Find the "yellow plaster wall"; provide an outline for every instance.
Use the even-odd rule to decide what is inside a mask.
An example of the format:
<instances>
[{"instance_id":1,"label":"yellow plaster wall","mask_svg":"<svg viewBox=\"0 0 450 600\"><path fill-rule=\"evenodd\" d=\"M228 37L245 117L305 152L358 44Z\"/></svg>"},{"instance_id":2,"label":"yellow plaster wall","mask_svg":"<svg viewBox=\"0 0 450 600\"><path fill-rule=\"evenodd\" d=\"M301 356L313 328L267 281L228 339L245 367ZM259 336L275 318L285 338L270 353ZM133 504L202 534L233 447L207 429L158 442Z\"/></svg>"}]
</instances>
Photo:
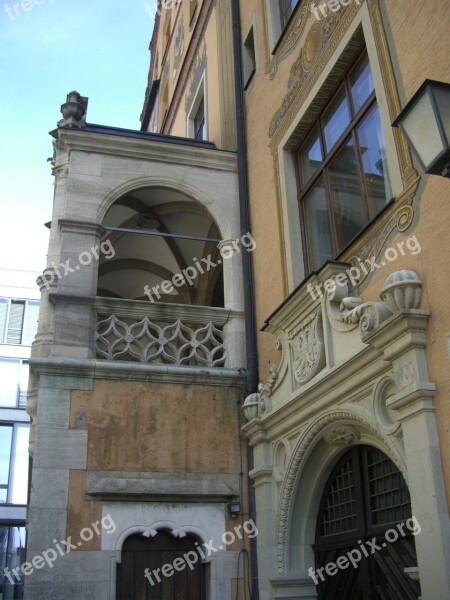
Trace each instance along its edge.
<instances>
[{"instance_id":1,"label":"yellow plaster wall","mask_svg":"<svg viewBox=\"0 0 450 600\"><path fill-rule=\"evenodd\" d=\"M73 391L71 407L71 428L81 421L87 423L88 435L88 470L212 473L239 473L238 412L238 392L233 388L122 381L110 381L96 380L93 392Z\"/></svg>"},{"instance_id":2,"label":"yellow plaster wall","mask_svg":"<svg viewBox=\"0 0 450 600\"><path fill-rule=\"evenodd\" d=\"M264 2L241 1L241 26L243 34L247 31L254 14L256 18L256 31L259 67L246 95L248 154L252 233L257 243L257 249L253 254L254 266L257 325L261 327L265 319L286 296L281 266L284 247L277 203L276 179L273 161L268 145L270 140L268 133L270 122L287 92L287 83L292 65L297 58L308 30L317 21L311 14L302 40L292 53L281 62L273 81L265 71L270 57L266 36ZM442 447L442 458L447 487L450 493L450 436L449 363L450 305L447 279L450 265L450 182L431 175L421 186L414 202L415 216L412 226L402 235L398 234L388 239L382 251L415 234L423 249L415 257L409 253L375 272L364 285L361 294L364 300L378 299L385 280L390 273L402 269L414 269L424 281L422 306L430 309L432 314L427 335L428 344L426 350L431 380L437 383L435 403L438 428ZM446 0L431 0L421 4L410 0L381 0L380 5L402 107L406 103L426 77L450 82L450 35L450 13ZM267 379L267 364L280 360L273 348L274 338L268 334L260 333L258 340L260 375L262 380ZM350 248L344 259L354 254L354 249Z\"/></svg>"}]
</instances>

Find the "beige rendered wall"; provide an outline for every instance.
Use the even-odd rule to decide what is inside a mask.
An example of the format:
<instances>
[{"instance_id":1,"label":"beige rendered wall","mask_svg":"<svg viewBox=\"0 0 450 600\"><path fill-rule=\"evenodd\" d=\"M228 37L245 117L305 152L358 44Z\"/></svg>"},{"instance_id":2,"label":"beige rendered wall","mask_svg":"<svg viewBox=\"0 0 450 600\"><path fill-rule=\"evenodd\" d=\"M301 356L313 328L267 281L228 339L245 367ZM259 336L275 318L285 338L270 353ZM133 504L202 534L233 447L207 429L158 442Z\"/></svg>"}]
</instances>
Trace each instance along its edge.
<instances>
[{"instance_id":1,"label":"beige rendered wall","mask_svg":"<svg viewBox=\"0 0 450 600\"><path fill-rule=\"evenodd\" d=\"M248 156L252 233L258 247L253 254L254 266L257 326L262 327L265 319L285 298L288 291L283 268L284 244L280 211L277 198L277 179L269 144L269 125L287 93L287 84L292 66L304 46L304 39L279 63L277 73L272 80L267 72L271 59L268 44L264 3L248 0L241 2L241 30L245 33L254 17L256 26L258 70L246 94ZM364 300L376 300L387 277L391 272L406 269L416 270L423 282L422 307L431 309L431 317L428 333L427 356L431 380L437 384L435 404L448 497L450 498L450 405L449 396L449 344L450 322L448 276L450 261L448 248L450 223L449 215L450 187L449 181L435 176L427 176L419 172L422 177L413 201L414 217L412 224L403 234L390 234L380 253L413 235L419 240L421 251L414 256L409 252L375 272L367 279L358 291ZM425 78L450 82L450 65L448 59L450 52L450 15L446 0L431 0L419 3L408 0L379 0L383 23L401 105L403 107ZM260 376L263 381L267 379L269 363L279 362L279 355L275 352L273 336L259 332L258 345ZM305 28L304 36L317 21L311 14ZM341 259L345 260L355 254L355 247L351 247Z\"/></svg>"},{"instance_id":2,"label":"beige rendered wall","mask_svg":"<svg viewBox=\"0 0 450 600\"><path fill-rule=\"evenodd\" d=\"M217 474L239 474L241 469L239 430L239 390L228 387L135 382L129 381L96 380L93 391L72 391L70 429L88 429L88 471L110 471ZM92 523L101 518L103 502L86 498L86 471L70 470L67 534L72 536L74 540L86 523ZM91 542L83 543L81 550L86 551L100 549L101 538L97 535ZM242 442L243 459L245 464L245 442Z\"/></svg>"}]
</instances>

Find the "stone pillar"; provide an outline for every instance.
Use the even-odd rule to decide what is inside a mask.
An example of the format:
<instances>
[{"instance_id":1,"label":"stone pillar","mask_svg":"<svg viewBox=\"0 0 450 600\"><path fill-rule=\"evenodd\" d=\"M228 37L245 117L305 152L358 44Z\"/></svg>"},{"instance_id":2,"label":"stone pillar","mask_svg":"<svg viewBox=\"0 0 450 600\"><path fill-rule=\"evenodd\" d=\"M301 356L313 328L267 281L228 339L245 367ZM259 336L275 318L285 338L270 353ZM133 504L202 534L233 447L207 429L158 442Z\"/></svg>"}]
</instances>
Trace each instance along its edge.
<instances>
[{"instance_id":1,"label":"stone pillar","mask_svg":"<svg viewBox=\"0 0 450 600\"><path fill-rule=\"evenodd\" d=\"M273 500L273 481L270 454L270 447L265 428L258 417L254 418L252 414L248 412L249 400L260 395L253 394L247 398L243 408L246 418L252 418L242 429L249 440L249 444L253 449L254 467L249 474L254 483L256 505L257 509L256 516L256 522L258 530L257 542L258 574L260 597L268 600L273 597L270 579L277 575L273 572L273 567L276 563L276 549L273 544L275 537L273 528L276 521L276 504Z\"/></svg>"},{"instance_id":2,"label":"stone pillar","mask_svg":"<svg viewBox=\"0 0 450 600\"><path fill-rule=\"evenodd\" d=\"M403 310L376 329L374 333L366 336L362 339L382 351L386 360L391 362L395 376L397 392L387 403L389 408L398 411L398 420L401 424L404 443L412 512L421 526L421 531L415 538L422 595L422 600L434 600L438 598L448 598L450 586L450 528L433 402L435 386L429 381L424 347L426 342L425 332L429 316L426 310Z\"/></svg>"},{"instance_id":3,"label":"stone pillar","mask_svg":"<svg viewBox=\"0 0 450 600\"><path fill-rule=\"evenodd\" d=\"M246 250L242 248L238 239L223 240L218 245L223 266L224 286L224 294L225 308L235 311L244 311L242 265L241 252ZM230 318L224 328L227 357L225 366L229 368L245 368L246 364L245 343L245 323L242 316L235 316L231 311Z\"/></svg>"}]
</instances>

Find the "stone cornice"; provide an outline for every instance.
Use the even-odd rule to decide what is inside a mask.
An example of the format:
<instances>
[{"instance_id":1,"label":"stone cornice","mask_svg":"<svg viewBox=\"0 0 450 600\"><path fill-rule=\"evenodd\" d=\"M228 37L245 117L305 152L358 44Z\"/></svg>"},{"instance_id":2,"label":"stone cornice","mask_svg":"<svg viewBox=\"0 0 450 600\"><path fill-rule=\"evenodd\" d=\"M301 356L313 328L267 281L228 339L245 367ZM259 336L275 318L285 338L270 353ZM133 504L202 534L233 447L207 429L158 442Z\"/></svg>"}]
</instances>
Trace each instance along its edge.
<instances>
[{"instance_id":1,"label":"stone cornice","mask_svg":"<svg viewBox=\"0 0 450 600\"><path fill-rule=\"evenodd\" d=\"M96 235L100 237L106 233L106 230L100 225L96 223L73 220L63 219L59 219L58 222L61 232L66 233L85 234L92 235Z\"/></svg>"},{"instance_id":2,"label":"stone cornice","mask_svg":"<svg viewBox=\"0 0 450 600\"><path fill-rule=\"evenodd\" d=\"M429 310L410 310L403 311L388 319L373 331L363 336L363 341L378 349L383 351L385 359L390 360L395 358L413 348L424 348L426 343L426 337L425 333L430 315Z\"/></svg>"},{"instance_id":3,"label":"stone cornice","mask_svg":"<svg viewBox=\"0 0 450 600\"><path fill-rule=\"evenodd\" d=\"M365 347L363 350L343 364L327 372L318 380L305 390L293 392L291 399L262 418L251 421L241 429L249 438L249 443L253 446L261 442L259 429L266 431L266 439L271 439L284 434L330 406L338 404L355 395L364 395L364 389L355 377L357 373L361 379L363 373L366 384L370 387L377 378L389 371L390 367L386 362L381 360L379 351L371 347ZM260 421L258 430L253 429L255 422Z\"/></svg>"},{"instance_id":4,"label":"stone cornice","mask_svg":"<svg viewBox=\"0 0 450 600\"><path fill-rule=\"evenodd\" d=\"M139 159L157 162L164 162L233 172L237 172L237 158L234 153L215 149L198 147L189 143L171 143L162 139L127 137L125 133L121 135L104 133L98 133L87 130L61 129L58 132L58 140L66 152L80 151L107 155L111 155L129 159Z\"/></svg>"},{"instance_id":5,"label":"stone cornice","mask_svg":"<svg viewBox=\"0 0 450 600\"><path fill-rule=\"evenodd\" d=\"M307 315L317 306L319 306L321 298L316 291L316 298L314 299L312 295L308 290L315 290L316 286L322 285L321 290L323 294L325 291L323 285L328 279L334 279L337 275L345 271L352 266L348 263L330 261L323 266L317 273L314 273L293 290L289 296L284 300L266 320L262 330L276 335L280 329L287 330L290 324L301 319L301 315Z\"/></svg>"},{"instance_id":6,"label":"stone cornice","mask_svg":"<svg viewBox=\"0 0 450 600\"><path fill-rule=\"evenodd\" d=\"M93 359L39 358L30 358L30 366L36 374L71 378L76 377L84 378L89 377L94 379L127 380L176 384L180 384L221 386L246 388L246 375L244 371L224 368L178 367L170 365L160 365L123 361L113 361Z\"/></svg>"},{"instance_id":7,"label":"stone cornice","mask_svg":"<svg viewBox=\"0 0 450 600\"><path fill-rule=\"evenodd\" d=\"M147 317L162 320L173 321L180 319L193 323L203 323L211 321L217 324L225 324L232 318L244 319L244 312L224 308L179 304L160 303L145 301L98 297L94 296L79 296L56 293L49 293L49 299L52 304L69 304L86 305L94 307L99 315L109 315L113 313L120 316L132 316L138 318Z\"/></svg>"},{"instance_id":8,"label":"stone cornice","mask_svg":"<svg viewBox=\"0 0 450 600\"><path fill-rule=\"evenodd\" d=\"M222 473L177 473L141 472L89 471L87 475L86 488L86 494L95 498L132 501L145 501L155 500L159 501L210 502L223 502L239 496L239 476Z\"/></svg>"}]
</instances>

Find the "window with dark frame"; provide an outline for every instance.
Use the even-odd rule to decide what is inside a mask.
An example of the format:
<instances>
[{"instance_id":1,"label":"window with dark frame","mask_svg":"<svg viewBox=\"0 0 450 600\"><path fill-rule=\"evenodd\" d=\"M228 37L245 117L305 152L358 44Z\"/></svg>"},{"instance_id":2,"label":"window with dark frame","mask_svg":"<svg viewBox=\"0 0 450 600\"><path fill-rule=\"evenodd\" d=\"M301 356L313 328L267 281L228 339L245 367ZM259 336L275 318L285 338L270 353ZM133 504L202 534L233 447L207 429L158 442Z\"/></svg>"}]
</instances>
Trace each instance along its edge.
<instances>
[{"instance_id":1,"label":"window with dark frame","mask_svg":"<svg viewBox=\"0 0 450 600\"><path fill-rule=\"evenodd\" d=\"M194 139L199 140L206 140L205 118L205 114L204 97L203 96L195 114L194 119Z\"/></svg>"},{"instance_id":2,"label":"window with dark frame","mask_svg":"<svg viewBox=\"0 0 450 600\"><path fill-rule=\"evenodd\" d=\"M290 18L295 8L300 0L279 0L280 9L281 29L283 30Z\"/></svg>"},{"instance_id":3,"label":"window with dark frame","mask_svg":"<svg viewBox=\"0 0 450 600\"><path fill-rule=\"evenodd\" d=\"M367 54L365 51L346 75L330 101L317 119L297 151L296 158L299 193L298 197L304 243L305 262L307 273L318 269L328 260L334 259L386 205L392 197L380 116L377 104L373 79Z\"/></svg>"}]
</instances>

